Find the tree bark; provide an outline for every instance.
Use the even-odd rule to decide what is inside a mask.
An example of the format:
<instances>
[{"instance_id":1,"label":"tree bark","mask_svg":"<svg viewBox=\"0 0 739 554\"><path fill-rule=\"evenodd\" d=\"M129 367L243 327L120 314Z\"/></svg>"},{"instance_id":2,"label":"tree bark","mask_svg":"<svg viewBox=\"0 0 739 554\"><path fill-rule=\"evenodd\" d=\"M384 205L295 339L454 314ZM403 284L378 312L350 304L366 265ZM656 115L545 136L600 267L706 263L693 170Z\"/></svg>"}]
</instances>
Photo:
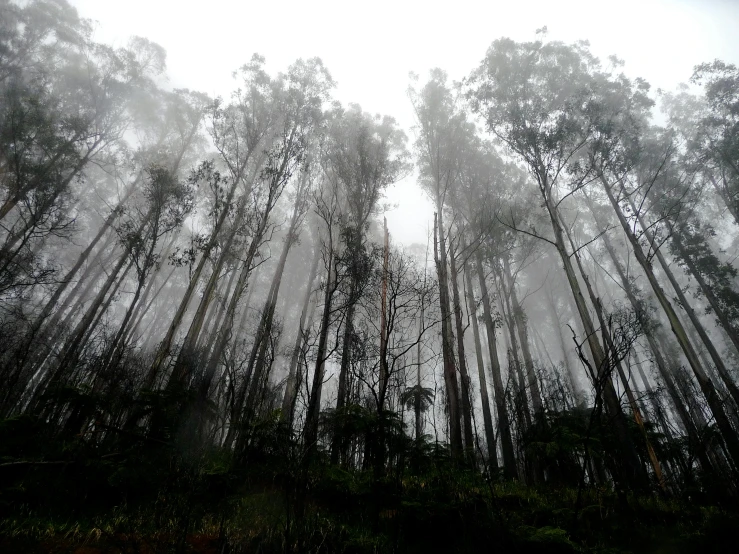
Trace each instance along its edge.
<instances>
[{"instance_id":1,"label":"tree bark","mask_svg":"<svg viewBox=\"0 0 739 554\"><path fill-rule=\"evenodd\" d=\"M679 234L673 231L672 240L691 274L695 279L709 304L738 354L739 352L739 335L736 328L729 319L725 311L721 306L719 301L712 289L705 280L690 256L685 250Z\"/></svg>"},{"instance_id":2,"label":"tree bark","mask_svg":"<svg viewBox=\"0 0 739 554\"><path fill-rule=\"evenodd\" d=\"M304 430L304 442L306 453L306 464L317 448L317 440L322 388L325 371L325 363L327 359L328 337L332 308L331 304L336 287L336 274L332 239L330 237L327 264L327 277L324 294L324 302L317 349L315 369L307 409Z\"/></svg>"},{"instance_id":3,"label":"tree bark","mask_svg":"<svg viewBox=\"0 0 739 554\"><path fill-rule=\"evenodd\" d=\"M601 179L604 189L624 231L631 244L637 260L645 273L655 294L669 321L673 332L685 355L714 417L732 458L735 464L739 464L739 441L724 410L723 406L712 381L708 378L688 337L672 305L657 280L637 238L632 231L610 187L602 174Z\"/></svg>"},{"instance_id":4,"label":"tree bark","mask_svg":"<svg viewBox=\"0 0 739 554\"><path fill-rule=\"evenodd\" d=\"M194 293L198 285L203 271L213 249L217 245L220 233L227 217L230 206L236 191L238 181L234 179L217 221L212 231L185 292L181 299L175 314L161 343L146 378L144 388L151 389L156 381L162 366L169 354L175 335L181 324ZM234 222L234 226L237 226L242 217L245 206L245 199L241 198Z\"/></svg>"},{"instance_id":5,"label":"tree bark","mask_svg":"<svg viewBox=\"0 0 739 554\"><path fill-rule=\"evenodd\" d=\"M449 436L453 456L462 461L464 452L462 440L461 417L459 406L459 387L457 379L456 361L454 355L454 341L451 329L451 312L449 296L445 234L442 215L440 211L434 215L434 256L440 291L440 305L442 329L442 344L444 371L444 375L450 419L449 426ZM440 207L439 201L436 208Z\"/></svg>"},{"instance_id":6,"label":"tree bark","mask_svg":"<svg viewBox=\"0 0 739 554\"><path fill-rule=\"evenodd\" d=\"M510 268L508 259L505 255L503 258L503 267L508 284L515 322L520 339L521 350L523 355L528 383L528 387L532 398L532 403L535 417L541 416L543 408L540 389L531 354L528 333L528 327L525 313L519 302L513 277Z\"/></svg>"},{"instance_id":7,"label":"tree bark","mask_svg":"<svg viewBox=\"0 0 739 554\"><path fill-rule=\"evenodd\" d=\"M474 467L475 458L472 419L471 390L470 378L467 368L464 340L464 330L462 318L462 309L459 292L457 267L456 262L456 253L453 247L453 241L451 241L449 257L450 267L450 276L454 306L454 312L457 335L457 349L459 360L459 370L461 381L462 416L465 446L468 462Z\"/></svg>"},{"instance_id":8,"label":"tree bark","mask_svg":"<svg viewBox=\"0 0 739 554\"><path fill-rule=\"evenodd\" d=\"M475 348L481 399L485 435L487 448L488 462L494 469L498 468L495 434L493 425L486 379L484 368L484 363L477 314L477 305L474 296L471 274L467 262L463 267L466 282L467 296L467 300L469 307Z\"/></svg>"},{"instance_id":9,"label":"tree bark","mask_svg":"<svg viewBox=\"0 0 739 554\"><path fill-rule=\"evenodd\" d=\"M297 369L300 362L300 356L304 348L306 337L306 326L310 324L308 316L309 308L313 294L313 283L317 273L318 263L320 259L320 248L316 245L306 285L306 288L302 304L302 308L291 357L288 375L282 405L281 419L292 427L297 392L300 381Z\"/></svg>"},{"instance_id":10,"label":"tree bark","mask_svg":"<svg viewBox=\"0 0 739 554\"><path fill-rule=\"evenodd\" d=\"M479 287L481 291L483 306L483 317L486 329L489 356L493 380L494 396L499 430L502 446L504 475L508 478L515 479L517 475L515 456L511 433L510 423L497 348L495 334L495 327L492 315L491 305L483 267L481 254L478 250L475 254Z\"/></svg>"}]
</instances>

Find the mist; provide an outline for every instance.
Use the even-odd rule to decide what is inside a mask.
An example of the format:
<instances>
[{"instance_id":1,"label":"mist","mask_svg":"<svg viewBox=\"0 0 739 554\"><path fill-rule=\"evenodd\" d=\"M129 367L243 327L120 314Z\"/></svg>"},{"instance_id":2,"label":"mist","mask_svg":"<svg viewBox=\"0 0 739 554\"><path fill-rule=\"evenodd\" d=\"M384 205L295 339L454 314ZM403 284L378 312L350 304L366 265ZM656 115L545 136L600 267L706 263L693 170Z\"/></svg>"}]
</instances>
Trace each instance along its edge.
<instances>
[{"instance_id":1,"label":"mist","mask_svg":"<svg viewBox=\"0 0 739 554\"><path fill-rule=\"evenodd\" d=\"M504 552L690 552L733 545L739 469L739 277L739 50L733 33L739 10L732 2L649 2L597 8L579 3L461 4L444 13L420 4L235 6L221 2L191 8L170 2L0 1L0 476L0 545L10 552L52 547L191 552L476 552L494 546Z\"/></svg>"}]
</instances>

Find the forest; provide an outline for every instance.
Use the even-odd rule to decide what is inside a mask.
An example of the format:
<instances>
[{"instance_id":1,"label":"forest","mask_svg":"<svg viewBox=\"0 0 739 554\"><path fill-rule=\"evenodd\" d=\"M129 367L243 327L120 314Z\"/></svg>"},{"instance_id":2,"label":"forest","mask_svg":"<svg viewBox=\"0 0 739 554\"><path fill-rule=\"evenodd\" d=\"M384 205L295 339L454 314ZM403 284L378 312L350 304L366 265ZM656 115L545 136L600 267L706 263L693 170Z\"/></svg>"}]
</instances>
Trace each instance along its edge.
<instances>
[{"instance_id":1,"label":"forest","mask_svg":"<svg viewBox=\"0 0 739 554\"><path fill-rule=\"evenodd\" d=\"M408 78L407 96L416 124L406 130L390 115L377 115L335 100L336 82L320 58L302 58L274 73L258 53L235 71L233 93L224 98L166 85L166 50L142 36L116 47L96 40L92 23L65 0L0 0L0 551L39 553L288 553L495 552L548 553L731 552L739 518L739 67L721 60L705 61L671 91L653 90L646 80L626 77L620 59L598 60L586 42L550 41L544 28L528 43L496 38L463 80L454 82L442 68ZM431 204L426 243L405 244L387 231L388 187L410 176Z\"/></svg>"}]
</instances>

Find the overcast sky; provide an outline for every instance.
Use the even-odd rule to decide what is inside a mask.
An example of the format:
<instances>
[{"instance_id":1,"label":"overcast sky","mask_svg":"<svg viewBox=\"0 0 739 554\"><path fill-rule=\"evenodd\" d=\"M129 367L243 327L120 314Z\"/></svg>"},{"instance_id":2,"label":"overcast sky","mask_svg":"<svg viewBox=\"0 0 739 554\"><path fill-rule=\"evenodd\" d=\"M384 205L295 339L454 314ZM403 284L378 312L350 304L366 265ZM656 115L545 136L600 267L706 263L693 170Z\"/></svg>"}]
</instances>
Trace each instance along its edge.
<instances>
[{"instance_id":1,"label":"overcast sky","mask_svg":"<svg viewBox=\"0 0 739 554\"><path fill-rule=\"evenodd\" d=\"M171 86L200 90L212 96L227 96L235 86L230 74L257 52L266 57L268 69L273 73L284 69L297 58L321 57L339 86L334 95L344 103L356 102L369 112L393 115L412 139L413 116L406 93L411 70L424 78L431 67L443 67L453 80L464 78L479 62L492 41L505 35L516 40L534 40L536 29L547 25L549 39L570 42L582 39L590 40L592 52L603 60L613 53L626 62L625 73L645 78L655 88L672 89L689 78L694 65L717 58L739 64L739 0L541 0L490 0L441 2L408 0L351 2L306 0L292 1L209 0L188 2L180 0L70 0L84 17L98 21L97 40L123 46L131 35L141 35L165 47ZM388 226L396 242L424 242L432 210L410 178L394 186L387 198L400 206L388 215Z\"/></svg>"}]
</instances>

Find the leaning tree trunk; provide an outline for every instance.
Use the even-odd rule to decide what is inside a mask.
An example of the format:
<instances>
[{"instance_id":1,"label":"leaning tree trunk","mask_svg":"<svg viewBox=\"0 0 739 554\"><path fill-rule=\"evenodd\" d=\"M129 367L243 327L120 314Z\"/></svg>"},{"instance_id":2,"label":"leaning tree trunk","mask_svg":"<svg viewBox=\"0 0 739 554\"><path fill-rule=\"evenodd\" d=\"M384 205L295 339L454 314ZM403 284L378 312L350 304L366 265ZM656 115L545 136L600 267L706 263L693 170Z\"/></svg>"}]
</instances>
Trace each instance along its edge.
<instances>
[{"instance_id":1,"label":"leaning tree trunk","mask_svg":"<svg viewBox=\"0 0 739 554\"><path fill-rule=\"evenodd\" d=\"M234 289L234 284L239 273L236 267L225 267L221 279L230 274L226 282L216 289L214 293L218 301L210 306L203 324L203 328L197 343L196 344L196 350L199 354L199 359L207 361L212 350L212 346L215 342L219 330L223 322L229 301Z\"/></svg>"},{"instance_id":2,"label":"leaning tree trunk","mask_svg":"<svg viewBox=\"0 0 739 554\"><path fill-rule=\"evenodd\" d=\"M112 248L110 254L104 258L99 265L94 266L90 264L86 269L79 281L57 309L49 314L48 321L40 321L41 325L36 338L25 344L26 351L19 361L20 373L32 372L43 365L47 359L52 353L54 345L60 340L65 330L71 327L78 311L82 308L84 299L88 297L91 293L108 263L113 261L117 253ZM112 236L100 250L102 251L113 243ZM71 306L71 311L64 315ZM76 298L76 303L72 303Z\"/></svg>"},{"instance_id":3,"label":"leaning tree trunk","mask_svg":"<svg viewBox=\"0 0 739 554\"><path fill-rule=\"evenodd\" d=\"M268 219L268 212L264 211L260 225L251 241L237 281L229 302L222 326L219 330L206 371L208 376L215 374L215 370L232 337L236 312L241 298L246 288L249 276L252 270L252 264L256 254L258 245L262 238ZM176 363L184 366L188 361L181 356L188 354L184 346ZM244 395L242 391L237 400L237 409L236 414L238 414L243 403ZM234 421L232 421L228 437L233 441L235 429ZM203 389L210 386L209 377L203 380ZM182 373L181 369L178 374Z\"/></svg>"},{"instance_id":4,"label":"leaning tree trunk","mask_svg":"<svg viewBox=\"0 0 739 554\"><path fill-rule=\"evenodd\" d=\"M72 281L77 273L89 258L89 256L120 214L122 213L123 207L136 188L138 177L118 204L111 212L104 222L91 242L79 256L73 267L65 274L60 283L35 320L32 332L30 334L32 340L50 315L69 285Z\"/></svg>"},{"instance_id":5,"label":"leaning tree trunk","mask_svg":"<svg viewBox=\"0 0 739 554\"><path fill-rule=\"evenodd\" d=\"M246 402L247 414L251 415L256 412L259 388L259 383L269 378L267 363L267 352L274 323L274 319L287 256L291 246L290 242L285 244L278 266L275 272L269 295L263 310L263 323L255 340L254 346L259 345L252 366L247 368L247 374L251 378L244 382L251 387Z\"/></svg>"},{"instance_id":6,"label":"leaning tree trunk","mask_svg":"<svg viewBox=\"0 0 739 554\"><path fill-rule=\"evenodd\" d=\"M721 305L711 286L709 286L693 260L685 249L679 234L673 232L672 237L672 241L691 274L696 280L701 290L724 330L731 341L736 351L739 353L739 334Z\"/></svg>"},{"instance_id":7,"label":"leaning tree trunk","mask_svg":"<svg viewBox=\"0 0 739 554\"><path fill-rule=\"evenodd\" d=\"M642 216L634 204L632 198L628 196L629 204L650 245L654 251L664 273L672 286L678 300L688 316L692 324L705 346L722 380L730 393L735 405L739 408L739 389L729 373L722 359L699 319L674 276L651 232L647 226ZM609 198L613 195L611 191Z\"/></svg>"},{"instance_id":8,"label":"leaning tree trunk","mask_svg":"<svg viewBox=\"0 0 739 554\"><path fill-rule=\"evenodd\" d=\"M98 312L110 290L116 281L128 258L128 252L123 252L120 256L118 262L99 291L94 300L66 342L59 356L60 360L56 368L48 371L45 377L34 392L35 401L31 403L31 408L35 410L42 394L49 387L62 381L65 373L70 369L87 333L92 325Z\"/></svg>"},{"instance_id":9,"label":"leaning tree trunk","mask_svg":"<svg viewBox=\"0 0 739 554\"><path fill-rule=\"evenodd\" d=\"M220 277L227 259L232 255L231 250L246 209L246 198L242 197L236 217L213 267L211 275L207 283L200 302L192 320L174 365L173 371L168 384L168 388L176 387L185 385L190 374L191 366L201 332ZM248 251L246 261L242 262L241 269L237 283L232 294L223 328L219 332L219 339L214 346L212 356L219 358L230 337L230 333L237 304L245 288L258 242L262 237L253 236Z\"/></svg>"},{"instance_id":10,"label":"leaning tree trunk","mask_svg":"<svg viewBox=\"0 0 739 554\"><path fill-rule=\"evenodd\" d=\"M631 229L610 187L602 175L600 176L605 191L623 229L632 246L633 251L670 323L673 332L684 353L704 395L733 460L735 464L739 464L739 440L729 420L713 383L707 376L689 339L671 303L658 282L637 238Z\"/></svg>"},{"instance_id":11,"label":"leaning tree trunk","mask_svg":"<svg viewBox=\"0 0 739 554\"><path fill-rule=\"evenodd\" d=\"M298 227L301 223L302 212L304 204L298 199L294 205L285 241L269 292L268 298L263 310L263 320L254 343L254 350L256 357L252 356L246 374L251 380L251 389L246 405L249 414L254 414L259 382L269 377L265 372L267 352L270 341L276 308L287 258L292 247L297 241L299 237ZM311 282L317 270L317 256L313 263L309 282L307 287L308 293L305 297L310 298ZM245 379L245 385L250 384Z\"/></svg>"},{"instance_id":12,"label":"leaning tree trunk","mask_svg":"<svg viewBox=\"0 0 739 554\"><path fill-rule=\"evenodd\" d=\"M612 352L615 368L624 388L634 419L642 434L650 461L661 489L666 493L666 488L659 461L646 432L643 419L638 407L629 382L627 378L607 323L600 297L595 293L583 266L581 258L570 233L565 226L565 231L573 251L576 262L584 281L592 304L595 310L606 346ZM639 455L634 451L635 456Z\"/></svg>"},{"instance_id":13,"label":"leaning tree trunk","mask_svg":"<svg viewBox=\"0 0 739 554\"><path fill-rule=\"evenodd\" d=\"M721 186L716 180L709 168L706 174L720 197L723 200L726 207L733 217L735 224L739 225L739 210L736 201L731 198L726 186ZM724 176L724 184L726 180ZM739 171L736 172L739 176Z\"/></svg>"},{"instance_id":14,"label":"leaning tree trunk","mask_svg":"<svg viewBox=\"0 0 739 554\"><path fill-rule=\"evenodd\" d=\"M134 296L125 313L122 321L119 326L118 330L103 356L104 363L108 369L115 368L122 358L126 344L124 339L129 329L129 324L134 321L135 315L140 307L139 301L144 302L146 296L153 286L156 274L161 266L155 267L156 262L155 250L159 242L159 217L155 215L150 231L151 241L142 264L144 268L138 268L138 272ZM169 250L178 236L175 232L172 240L165 248L162 257L166 257ZM144 292L147 277L149 281ZM150 270L155 266L153 274Z\"/></svg>"},{"instance_id":15,"label":"leaning tree trunk","mask_svg":"<svg viewBox=\"0 0 739 554\"><path fill-rule=\"evenodd\" d=\"M645 329L645 336L653 356L658 371L665 385L666 389L685 431L696 440L698 435L695 431L692 436L690 430L694 428L694 423L681 398L675 383L674 378L661 352L657 339L654 334L651 322ZM602 232L601 238L615 268L624 291L635 313L640 314L648 315L644 302L638 299L634 285L627 275L608 235L600 227L598 232ZM593 219L597 221L591 198L586 195L585 199Z\"/></svg>"},{"instance_id":16,"label":"leaning tree trunk","mask_svg":"<svg viewBox=\"0 0 739 554\"><path fill-rule=\"evenodd\" d=\"M614 420L614 429L618 441L625 455L625 461L629 471L626 476L613 476L617 481L626 478L628 482L620 484L641 487L646 485L643 479L644 469L636 453L620 403L610 378L603 374L609 370L608 363L599 340L584 297L565 242L563 228L557 207L552 198L549 184L546 178L546 172L542 169L540 188L546 209L549 215L555 239L554 243L563 265L566 277L574 298L575 304L586 335L586 339L595 365L593 369L595 379L604 381L603 393L605 406L608 413Z\"/></svg>"},{"instance_id":17,"label":"leaning tree trunk","mask_svg":"<svg viewBox=\"0 0 739 554\"><path fill-rule=\"evenodd\" d=\"M149 299L153 284L157 279L150 279L151 290L147 285L147 289L137 307L137 310L132 317L132 323L123 339L125 344L136 342L143 336L143 332L139 336L139 329L147 314L152 313L152 307L165 287L176 271L177 267L173 266L154 292ZM158 328L154 324L158 319L156 314L146 327L144 331ZM140 347L140 351L145 352L146 340ZM156 310L155 308L154 312L162 312L165 310Z\"/></svg>"},{"instance_id":18,"label":"leaning tree trunk","mask_svg":"<svg viewBox=\"0 0 739 554\"><path fill-rule=\"evenodd\" d=\"M157 379L162 366L170 352L174 338L181 324L208 260L211 252L219 242L219 237L228 215L229 210L224 207L210 235L197 266L190 279L188 287L183 295L173 318L163 339L160 344L153 363L148 372L145 382L145 388L152 388ZM239 201L239 205L233 225L237 227L242 219L247 199L243 198ZM233 200L239 180L234 179L223 206L229 206ZM232 231L227 242L230 247L234 231ZM212 271L216 272L215 266Z\"/></svg>"}]
</instances>

